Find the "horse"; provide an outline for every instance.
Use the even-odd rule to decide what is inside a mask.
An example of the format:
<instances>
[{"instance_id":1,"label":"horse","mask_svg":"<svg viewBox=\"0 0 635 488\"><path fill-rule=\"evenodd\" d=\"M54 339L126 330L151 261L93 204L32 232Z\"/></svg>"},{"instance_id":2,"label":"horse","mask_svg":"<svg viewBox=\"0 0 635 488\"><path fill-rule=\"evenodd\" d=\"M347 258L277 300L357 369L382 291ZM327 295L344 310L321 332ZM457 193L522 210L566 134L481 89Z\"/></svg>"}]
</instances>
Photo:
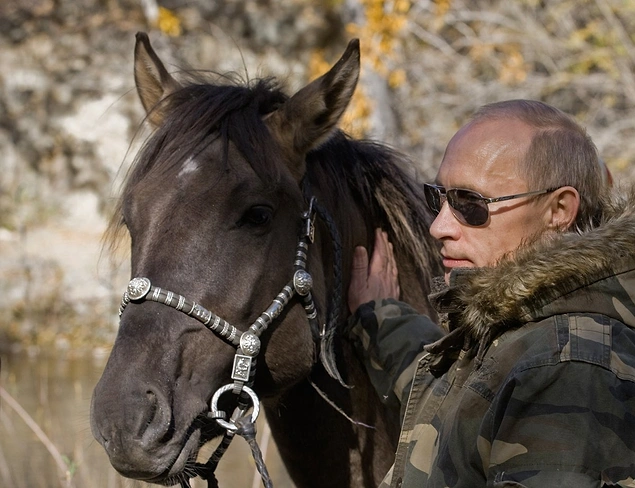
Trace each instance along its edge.
<instances>
[{"instance_id":1,"label":"horse","mask_svg":"<svg viewBox=\"0 0 635 488\"><path fill-rule=\"evenodd\" d=\"M413 173L414 163L398 151L380 142L351 138L337 126L356 88L360 70L359 40L353 39L333 68L289 97L273 77L247 81L224 75L210 81L210 73L169 73L144 32L136 35L133 77L152 132L140 150L125 180L109 232L129 233L132 280L123 296L118 333L102 376L95 387L91 403L91 426L95 439L104 447L114 468L124 476L156 484L189 486L189 479L196 476L214 480L208 464L195 462L201 446L221 436L231 439L239 427L225 412L234 409L250 421L261 403L281 457L297 487L375 487L392 464L399 433L399 408L383 402L371 385L361 357L348 334L346 298L355 246L362 245L372 251L375 228L385 229L394 247L403 299L435 319L427 299L430 276L441 272L438 248L428 231L431 217Z\"/></svg>"}]
</instances>

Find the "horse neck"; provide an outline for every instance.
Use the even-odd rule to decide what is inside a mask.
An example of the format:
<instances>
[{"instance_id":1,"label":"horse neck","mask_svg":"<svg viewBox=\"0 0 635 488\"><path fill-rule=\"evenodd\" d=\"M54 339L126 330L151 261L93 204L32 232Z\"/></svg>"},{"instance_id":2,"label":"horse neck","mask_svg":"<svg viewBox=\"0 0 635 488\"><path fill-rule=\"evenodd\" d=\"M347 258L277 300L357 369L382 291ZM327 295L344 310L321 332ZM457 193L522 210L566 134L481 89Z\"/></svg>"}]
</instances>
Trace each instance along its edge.
<instances>
[{"instance_id":1,"label":"horse neck","mask_svg":"<svg viewBox=\"0 0 635 488\"><path fill-rule=\"evenodd\" d=\"M284 393L274 404L265 404L265 411L280 454L297 488L315 488L327 486L342 488L376 488L392 463L399 431L398 415L381 403L350 343L344 342L339 352L346 379L354 388L345 388L329 376L318 363L311 376Z\"/></svg>"},{"instance_id":2,"label":"horse neck","mask_svg":"<svg viewBox=\"0 0 635 488\"><path fill-rule=\"evenodd\" d=\"M300 488L331 486L344 487L376 487L392 463L399 431L398 413L382 404L352 344L345 335L344 326L349 314L346 300L354 245L369 244L374 232L366 223L369 219L363 215L361 209L344 201L334 202L342 207L334 209L334 203L317 193L318 201L326 204L316 231L315 251L320 258L311 271L319 285L315 291L323 312L320 321L328 320L327 309L333 305L333 293L341 293L342 303L337 326L337 363L344 380L353 388L347 388L328 375L318 360L310 376L271 401L263 405L281 456L295 484ZM341 261L342 283L335 283L333 268L335 262L333 236L327 219L331 219L337 229L342 249Z\"/></svg>"},{"instance_id":3,"label":"horse neck","mask_svg":"<svg viewBox=\"0 0 635 488\"><path fill-rule=\"evenodd\" d=\"M329 376L318 362L309 377L285 392L274 402L263 404L280 454L297 488L333 486L340 488L375 488L393 463L399 432L399 416L397 411L383 404L371 383L358 354L345 335L338 335L337 363L345 380L353 388L346 388ZM402 283L414 282L412 286L403 285L407 290L406 299L421 300L422 308L427 309L425 293L420 284L414 283L416 279L415 272L403 271ZM407 259L403 258L402 268L408 270ZM350 252L345 252L344 262L350 261Z\"/></svg>"}]
</instances>

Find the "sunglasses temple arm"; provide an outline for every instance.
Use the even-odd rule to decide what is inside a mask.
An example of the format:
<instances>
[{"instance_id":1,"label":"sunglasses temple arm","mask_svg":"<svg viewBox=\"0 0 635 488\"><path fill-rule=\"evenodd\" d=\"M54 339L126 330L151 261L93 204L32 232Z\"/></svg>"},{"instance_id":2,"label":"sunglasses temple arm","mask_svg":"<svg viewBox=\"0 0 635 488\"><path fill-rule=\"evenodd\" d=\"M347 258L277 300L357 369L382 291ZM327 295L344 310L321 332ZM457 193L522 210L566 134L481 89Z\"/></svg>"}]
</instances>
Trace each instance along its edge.
<instances>
[{"instance_id":1,"label":"sunglasses temple arm","mask_svg":"<svg viewBox=\"0 0 635 488\"><path fill-rule=\"evenodd\" d=\"M518 194L505 196L490 198L483 198L484 203L491 203L500 202L527 196L534 196L543 194L548 193L555 190L549 189L544 190L540 190L529 192Z\"/></svg>"}]
</instances>

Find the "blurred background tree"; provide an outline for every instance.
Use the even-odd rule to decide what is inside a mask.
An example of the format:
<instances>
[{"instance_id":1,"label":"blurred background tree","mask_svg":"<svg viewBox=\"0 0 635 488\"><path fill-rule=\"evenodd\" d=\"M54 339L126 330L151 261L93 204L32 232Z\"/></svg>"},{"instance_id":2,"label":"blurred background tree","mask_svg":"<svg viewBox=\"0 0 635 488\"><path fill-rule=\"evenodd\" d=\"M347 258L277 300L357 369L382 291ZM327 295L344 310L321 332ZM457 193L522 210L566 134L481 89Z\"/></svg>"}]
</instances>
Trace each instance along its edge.
<instances>
[{"instance_id":1,"label":"blurred background tree","mask_svg":"<svg viewBox=\"0 0 635 488\"><path fill-rule=\"evenodd\" d=\"M155 46L173 70L194 68L237 73L245 79L273 75L292 91L329 68L353 36L362 39L362 73L359 88L341 126L356 136L380 139L409 154L416 161L421 181L433 178L448 140L476 108L486 103L509 98L541 99L571 114L588 129L618 184L632 181L635 175L635 77L635 2L631 0L322 0L310 2L295 0L6 0L0 3L0 297L0 349L9 345L83 353L109 346L116 332L116 304L128 276L125 256L114 263L101 254L100 241L120 181L145 134L143 114L135 93L132 75L134 32L148 30Z\"/></svg>"},{"instance_id":2,"label":"blurred background tree","mask_svg":"<svg viewBox=\"0 0 635 488\"><path fill-rule=\"evenodd\" d=\"M112 470L102 449L92 439L88 422L89 399L116 333L118 301L129 278L125 241L114 256L102 250L101 241L120 183L147 132L133 82L134 33L145 29L170 70L205 69L219 73L234 72L246 80L275 75L291 92L328 70L353 36L361 39L362 72L358 89L341 125L354 136L379 139L409 154L417 164L417 176L422 182L433 178L448 140L476 108L486 103L513 98L540 99L573 115L589 131L618 184L627 184L635 180L635 0L0 0L0 361L0 394L0 486L28 487L79 486L119 488L151 486L123 479ZM221 487L246 487L252 473L247 453L220 464L227 472ZM271 455L266 462L278 488L290 486L283 467ZM43 432L37 438L18 414L11 397Z\"/></svg>"}]
</instances>

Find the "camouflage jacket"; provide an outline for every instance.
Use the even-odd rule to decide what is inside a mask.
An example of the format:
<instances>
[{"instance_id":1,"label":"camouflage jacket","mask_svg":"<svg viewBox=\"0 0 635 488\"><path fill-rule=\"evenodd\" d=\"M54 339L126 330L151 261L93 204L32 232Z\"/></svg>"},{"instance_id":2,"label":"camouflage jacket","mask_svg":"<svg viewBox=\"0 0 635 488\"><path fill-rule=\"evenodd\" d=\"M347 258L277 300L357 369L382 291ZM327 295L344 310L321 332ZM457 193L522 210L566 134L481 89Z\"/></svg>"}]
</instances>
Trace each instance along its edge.
<instances>
[{"instance_id":1,"label":"camouflage jacket","mask_svg":"<svg viewBox=\"0 0 635 488\"><path fill-rule=\"evenodd\" d=\"M401 402L403 422L395 462L380 487L574 487L635 486L635 199L609 216L599 227L581 235L570 233L517 253L514 258L488 269L458 270L450 276L450 287L430 296L438 311L445 315L444 331L406 304L391 299L363 304L353 317L353 333L357 336L375 387L387 402Z\"/></svg>"}]
</instances>

